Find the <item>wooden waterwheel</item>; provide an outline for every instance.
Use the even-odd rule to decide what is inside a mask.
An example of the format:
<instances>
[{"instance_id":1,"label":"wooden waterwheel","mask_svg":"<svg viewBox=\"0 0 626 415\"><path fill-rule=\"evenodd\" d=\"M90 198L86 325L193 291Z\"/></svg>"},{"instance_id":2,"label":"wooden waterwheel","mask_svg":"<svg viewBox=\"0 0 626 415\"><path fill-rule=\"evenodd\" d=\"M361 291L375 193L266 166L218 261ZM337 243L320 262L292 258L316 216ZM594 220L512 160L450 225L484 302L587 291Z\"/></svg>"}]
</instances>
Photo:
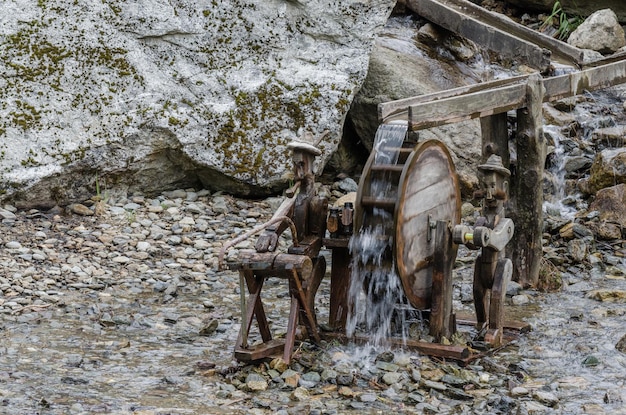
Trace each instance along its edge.
<instances>
[{"instance_id":1,"label":"wooden waterwheel","mask_svg":"<svg viewBox=\"0 0 626 415\"><path fill-rule=\"evenodd\" d=\"M401 281L405 297L414 308L422 310L431 308L432 282L435 246L434 227L437 221L448 221L452 227L460 222L461 200L457 175L449 152L444 144L437 140L427 140L416 144L403 139L398 148L386 148L382 146L372 151L363 171L356 198L354 222L355 234L375 227L385 230L379 238L386 238L389 254L384 256L381 264L371 265L395 270ZM388 151L394 153L393 157L380 157L380 153ZM450 255L449 260L453 262L455 255Z\"/></svg>"}]
</instances>

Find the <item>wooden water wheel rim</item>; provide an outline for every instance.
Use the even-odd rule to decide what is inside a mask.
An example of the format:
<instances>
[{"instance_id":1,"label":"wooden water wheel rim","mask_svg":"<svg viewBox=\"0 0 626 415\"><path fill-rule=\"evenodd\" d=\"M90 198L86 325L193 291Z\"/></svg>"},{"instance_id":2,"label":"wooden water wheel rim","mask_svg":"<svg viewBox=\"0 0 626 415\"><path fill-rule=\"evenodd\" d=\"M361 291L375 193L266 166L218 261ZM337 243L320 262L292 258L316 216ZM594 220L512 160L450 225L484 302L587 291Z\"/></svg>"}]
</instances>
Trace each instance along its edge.
<instances>
[{"instance_id":1,"label":"wooden water wheel rim","mask_svg":"<svg viewBox=\"0 0 626 415\"><path fill-rule=\"evenodd\" d=\"M445 145L437 140L427 140L418 144L407 160L399 180L398 198L394 216L395 222L394 249L396 269L401 280L405 294L412 306L418 309L430 309L432 288L433 256L435 244L434 233L430 226L440 220L449 221L452 227L460 222L461 200L457 174L449 152Z\"/></svg>"}]
</instances>

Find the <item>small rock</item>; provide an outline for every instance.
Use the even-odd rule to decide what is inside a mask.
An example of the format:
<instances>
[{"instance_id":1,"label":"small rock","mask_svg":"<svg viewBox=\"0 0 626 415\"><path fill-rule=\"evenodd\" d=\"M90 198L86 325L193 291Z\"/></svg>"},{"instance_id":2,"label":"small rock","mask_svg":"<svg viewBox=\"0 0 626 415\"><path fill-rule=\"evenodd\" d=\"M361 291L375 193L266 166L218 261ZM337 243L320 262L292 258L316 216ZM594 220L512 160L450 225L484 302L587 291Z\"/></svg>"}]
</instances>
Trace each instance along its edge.
<instances>
[{"instance_id":1,"label":"small rock","mask_svg":"<svg viewBox=\"0 0 626 415\"><path fill-rule=\"evenodd\" d=\"M530 301L528 296L524 294L519 294L521 295L516 295L512 297L512 301L513 305L521 305L528 304Z\"/></svg>"},{"instance_id":2,"label":"small rock","mask_svg":"<svg viewBox=\"0 0 626 415\"><path fill-rule=\"evenodd\" d=\"M246 377L246 381L245 383L247 387L250 391L262 391L267 390L268 384L264 377L256 373L251 373Z\"/></svg>"},{"instance_id":3,"label":"small rock","mask_svg":"<svg viewBox=\"0 0 626 415\"><path fill-rule=\"evenodd\" d=\"M402 380L403 376L402 373L396 372L387 372L382 376L382 380L385 384L390 385L392 385L398 383Z\"/></svg>"},{"instance_id":4,"label":"small rock","mask_svg":"<svg viewBox=\"0 0 626 415\"><path fill-rule=\"evenodd\" d=\"M309 392L306 388L302 387L298 387L291 393L290 398L291 400L296 401L305 401L309 400L310 396Z\"/></svg>"},{"instance_id":5,"label":"small rock","mask_svg":"<svg viewBox=\"0 0 626 415\"><path fill-rule=\"evenodd\" d=\"M280 373L284 373L289 367L285 361L282 358L278 357L279 358L274 358L270 363L270 368L277 370Z\"/></svg>"},{"instance_id":6,"label":"small rock","mask_svg":"<svg viewBox=\"0 0 626 415\"><path fill-rule=\"evenodd\" d=\"M533 398L539 402L550 407L554 407L559 401L559 400L556 396L556 395L551 392L547 391L537 390L533 392Z\"/></svg>"},{"instance_id":7,"label":"small rock","mask_svg":"<svg viewBox=\"0 0 626 415\"><path fill-rule=\"evenodd\" d=\"M76 203L77 204L72 204L68 206L68 208L72 213L77 214L83 216L90 216L94 215L94 211L82 204Z\"/></svg>"},{"instance_id":8,"label":"small rock","mask_svg":"<svg viewBox=\"0 0 626 415\"><path fill-rule=\"evenodd\" d=\"M626 354L626 334L621 337L621 338L617 343L615 346L616 350Z\"/></svg>"},{"instance_id":9,"label":"small rock","mask_svg":"<svg viewBox=\"0 0 626 415\"><path fill-rule=\"evenodd\" d=\"M372 393L364 393L360 395L359 396L359 400L362 402L369 403L374 402L378 399L377 398L376 394Z\"/></svg>"},{"instance_id":10,"label":"small rock","mask_svg":"<svg viewBox=\"0 0 626 415\"><path fill-rule=\"evenodd\" d=\"M518 397L525 396L529 394L529 390L526 388L519 386L512 388L511 392L510 392L512 397Z\"/></svg>"}]
</instances>

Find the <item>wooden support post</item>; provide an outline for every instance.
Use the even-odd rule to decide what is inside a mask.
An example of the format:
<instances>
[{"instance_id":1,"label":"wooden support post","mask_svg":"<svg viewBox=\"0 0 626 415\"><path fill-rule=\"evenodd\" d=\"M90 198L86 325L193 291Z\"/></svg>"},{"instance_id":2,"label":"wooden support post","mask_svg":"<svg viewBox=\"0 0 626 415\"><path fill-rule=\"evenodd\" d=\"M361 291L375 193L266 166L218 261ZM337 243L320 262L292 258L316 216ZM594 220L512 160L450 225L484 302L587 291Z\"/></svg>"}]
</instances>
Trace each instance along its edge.
<instances>
[{"instance_id":1,"label":"wooden support post","mask_svg":"<svg viewBox=\"0 0 626 415\"><path fill-rule=\"evenodd\" d=\"M452 269L456 252L455 246L452 242L451 230L447 221L440 220L436 222L435 239L435 246L433 258L432 295L430 321L430 334L438 340L439 342L443 336L449 339L456 329L456 325L452 309Z\"/></svg>"},{"instance_id":2,"label":"wooden support post","mask_svg":"<svg viewBox=\"0 0 626 415\"><path fill-rule=\"evenodd\" d=\"M513 263L513 279L519 282L524 286L535 286L538 280L542 248L541 238L543 221L542 216L543 194L543 188L542 184L546 154L546 143L543 135L542 124L542 104L544 92L543 81L539 75L533 75L528 78L527 89L527 107L517 110L517 132L516 136L517 164L514 174L511 178L512 207L508 216L512 218L515 224L515 234L510 244L511 256Z\"/></svg>"},{"instance_id":3,"label":"wooden support post","mask_svg":"<svg viewBox=\"0 0 626 415\"><path fill-rule=\"evenodd\" d=\"M332 247L332 257L331 280L330 296L329 325L333 330L341 330L345 329L348 312L348 294L350 283L351 268L350 266L351 258L346 242L345 246L336 246Z\"/></svg>"},{"instance_id":4,"label":"wooden support post","mask_svg":"<svg viewBox=\"0 0 626 415\"><path fill-rule=\"evenodd\" d=\"M486 162L490 155L495 154L502 158L502 163L505 168L509 168L510 162L510 157L508 143L508 135L507 116L506 112L500 113L480 118L482 139L482 151L481 164Z\"/></svg>"}]
</instances>

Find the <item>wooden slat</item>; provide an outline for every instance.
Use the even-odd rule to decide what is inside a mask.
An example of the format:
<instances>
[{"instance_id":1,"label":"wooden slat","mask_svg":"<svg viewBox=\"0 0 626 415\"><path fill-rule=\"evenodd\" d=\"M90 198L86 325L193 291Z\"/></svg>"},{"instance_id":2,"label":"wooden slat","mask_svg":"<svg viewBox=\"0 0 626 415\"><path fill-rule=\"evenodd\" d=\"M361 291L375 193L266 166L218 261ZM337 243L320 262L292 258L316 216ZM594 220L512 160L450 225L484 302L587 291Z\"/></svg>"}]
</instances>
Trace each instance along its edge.
<instances>
[{"instance_id":1,"label":"wooden slat","mask_svg":"<svg viewBox=\"0 0 626 415\"><path fill-rule=\"evenodd\" d=\"M390 198L380 198L376 197L364 196L361 201L361 205L365 207L376 207L388 210L394 208L396 204L396 199Z\"/></svg>"},{"instance_id":2,"label":"wooden slat","mask_svg":"<svg viewBox=\"0 0 626 415\"><path fill-rule=\"evenodd\" d=\"M380 164L381 165L373 165L371 169L371 171L384 172L400 172L404 169L404 165L402 165Z\"/></svg>"},{"instance_id":3,"label":"wooden slat","mask_svg":"<svg viewBox=\"0 0 626 415\"><path fill-rule=\"evenodd\" d=\"M411 129L416 130L433 127L445 124L506 112L510 110L525 107L526 103L526 85L522 83L463 95L415 105L409 107L409 124Z\"/></svg>"}]
</instances>

